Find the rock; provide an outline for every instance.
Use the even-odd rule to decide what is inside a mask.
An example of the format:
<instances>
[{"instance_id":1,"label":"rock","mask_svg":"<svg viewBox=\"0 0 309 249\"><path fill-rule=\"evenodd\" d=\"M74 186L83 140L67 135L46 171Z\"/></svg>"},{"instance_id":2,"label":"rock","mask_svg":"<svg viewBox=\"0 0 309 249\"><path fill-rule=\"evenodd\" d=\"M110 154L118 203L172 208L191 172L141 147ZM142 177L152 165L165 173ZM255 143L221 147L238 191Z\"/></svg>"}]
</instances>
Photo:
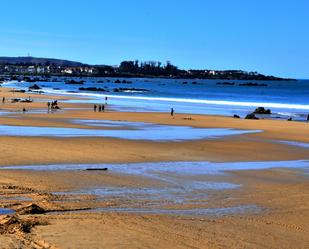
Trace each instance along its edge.
<instances>
[{"instance_id":1,"label":"rock","mask_svg":"<svg viewBox=\"0 0 309 249\"><path fill-rule=\"evenodd\" d=\"M124 80L121 82L124 84L131 84L133 82Z\"/></svg>"},{"instance_id":2,"label":"rock","mask_svg":"<svg viewBox=\"0 0 309 249\"><path fill-rule=\"evenodd\" d=\"M102 92L106 92L108 91L102 88L90 87L86 88L82 87L80 88L79 89L79 90L86 91L97 91Z\"/></svg>"},{"instance_id":3,"label":"rock","mask_svg":"<svg viewBox=\"0 0 309 249\"><path fill-rule=\"evenodd\" d=\"M28 90L38 90L43 89L41 87L36 84L34 84L28 88L30 89Z\"/></svg>"},{"instance_id":4,"label":"rock","mask_svg":"<svg viewBox=\"0 0 309 249\"><path fill-rule=\"evenodd\" d=\"M258 109L257 107L253 113L256 114L271 114L271 110L270 109L266 109L263 107L258 107Z\"/></svg>"},{"instance_id":5,"label":"rock","mask_svg":"<svg viewBox=\"0 0 309 249\"><path fill-rule=\"evenodd\" d=\"M241 83L243 84L239 84L239 86L243 86L258 87L262 87L269 86L267 84L263 84L253 83Z\"/></svg>"},{"instance_id":6,"label":"rock","mask_svg":"<svg viewBox=\"0 0 309 249\"><path fill-rule=\"evenodd\" d=\"M84 80L79 81L71 80L69 82L68 80L65 84L81 85L85 84L84 83Z\"/></svg>"},{"instance_id":7,"label":"rock","mask_svg":"<svg viewBox=\"0 0 309 249\"><path fill-rule=\"evenodd\" d=\"M234 118L239 119L240 119L240 116L235 114L236 115L233 115Z\"/></svg>"},{"instance_id":8,"label":"rock","mask_svg":"<svg viewBox=\"0 0 309 249\"><path fill-rule=\"evenodd\" d=\"M286 121L294 121L292 120L294 119L290 118Z\"/></svg>"},{"instance_id":9,"label":"rock","mask_svg":"<svg viewBox=\"0 0 309 249\"><path fill-rule=\"evenodd\" d=\"M220 85L228 85L232 86L236 84L233 82L219 82L215 84Z\"/></svg>"},{"instance_id":10,"label":"rock","mask_svg":"<svg viewBox=\"0 0 309 249\"><path fill-rule=\"evenodd\" d=\"M248 114L245 118L246 119L256 120L260 119L256 117L254 113L250 113L252 114Z\"/></svg>"},{"instance_id":11,"label":"rock","mask_svg":"<svg viewBox=\"0 0 309 249\"><path fill-rule=\"evenodd\" d=\"M20 208L21 209L16 210L17 213L22 215L35 214L42 214L46 213L46 210L45 210L36 204L32 203L28 205Z\"/></svg>"},{"instance_id":12,"label":"rock","mask_svg":"<svg viewBox=\"0 0 309 249\"><path fill-rule=\"evenodd\" d=\"M15 89L14 90L10 90L10 92L17 93L24 93L27 91L23 90L19 90Z\"/></svg>"},{"instance_id":13,"label":"rock","mask_svg":"<svg viewBox=\"0 0 309 249\"><path fill-rule=\"evenodd\" d=\"M17 98L13 98L12 100L11 98L11 103L16 103L21 101L21 99Z\"/></svg>"}]
</instances>

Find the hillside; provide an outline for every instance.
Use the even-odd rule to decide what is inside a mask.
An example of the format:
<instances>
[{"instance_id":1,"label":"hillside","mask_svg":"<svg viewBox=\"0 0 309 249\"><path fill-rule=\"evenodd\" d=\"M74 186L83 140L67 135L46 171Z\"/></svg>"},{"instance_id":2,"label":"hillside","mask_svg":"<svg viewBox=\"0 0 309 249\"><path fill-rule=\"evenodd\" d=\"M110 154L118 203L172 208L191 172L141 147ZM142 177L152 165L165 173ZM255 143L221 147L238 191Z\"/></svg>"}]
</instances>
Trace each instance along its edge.
<instances>
[{"instance_id":1,"label":"hillside","mask_svg":"<svg viewBox=\"0 0 309 249\"><path fill-rule=\"evenodd\" d=\"M54 64L58 66L80 66L84 65L83 63L67 60L55 59L49 58L45 58L27 57L0 57L0 64L18 64L22 63L39 64L45 65L47 63Z\"/></svg>"}]
</instances>

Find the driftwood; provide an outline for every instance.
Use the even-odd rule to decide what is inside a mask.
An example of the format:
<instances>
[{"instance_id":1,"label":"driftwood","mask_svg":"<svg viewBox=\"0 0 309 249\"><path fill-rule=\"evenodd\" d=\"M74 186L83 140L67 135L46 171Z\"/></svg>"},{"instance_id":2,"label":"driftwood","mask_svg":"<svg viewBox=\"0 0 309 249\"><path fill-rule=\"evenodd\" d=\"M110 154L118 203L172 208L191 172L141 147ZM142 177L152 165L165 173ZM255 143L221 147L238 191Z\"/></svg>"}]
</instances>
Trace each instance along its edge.
<instances>
[{"instance_id":1,"label":"driftwood","mask_svg":"<svg viewBox=\"0 0 309 249\"><path fill-rule=\"evenodd\" d=\"M106 171L109 169L107 168L87 168L86 171Z\"/></svg>"}]
</instances>

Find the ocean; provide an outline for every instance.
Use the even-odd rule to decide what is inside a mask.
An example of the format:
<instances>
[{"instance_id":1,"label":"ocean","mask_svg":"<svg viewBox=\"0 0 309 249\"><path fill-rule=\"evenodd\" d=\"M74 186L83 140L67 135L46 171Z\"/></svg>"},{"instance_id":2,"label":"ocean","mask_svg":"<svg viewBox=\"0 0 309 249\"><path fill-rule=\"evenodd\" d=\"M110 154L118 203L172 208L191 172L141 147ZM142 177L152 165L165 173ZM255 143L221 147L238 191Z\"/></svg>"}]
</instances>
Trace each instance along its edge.
<instances>
[{"instance_id":1,"label":"ocean","mask_svg":"<svg viewBox=\"0 0 309 249\"><path fill-rule=\"evenodd\" d=\"M105 96L108 96L108 103L115 109L120 111L155 112L169 112L171 108L174 108L176 113L201 114L205 114L231 116L235 114L244 117L256 108L261 106L272 110L271 118L275 119L279 118L284 119L291 118L304 121L309 113L309 80L287 81L251 81L229 80L170 79L152 78L74 78L77 81L84 80L84 85L66 84L65 82L73 78L58 77L52 77L49 82L34 82L41 87L44 93L51 94L72 95L86 98L78 102L105 104ZM10 81L3 84L4 86L22 89L26 89L35 83ZM79 90L80 87L86 88L93 87L104 89L107 92ZM259 86L248 86L248 83L255 83Z\"/></svg>"}]
</instances>

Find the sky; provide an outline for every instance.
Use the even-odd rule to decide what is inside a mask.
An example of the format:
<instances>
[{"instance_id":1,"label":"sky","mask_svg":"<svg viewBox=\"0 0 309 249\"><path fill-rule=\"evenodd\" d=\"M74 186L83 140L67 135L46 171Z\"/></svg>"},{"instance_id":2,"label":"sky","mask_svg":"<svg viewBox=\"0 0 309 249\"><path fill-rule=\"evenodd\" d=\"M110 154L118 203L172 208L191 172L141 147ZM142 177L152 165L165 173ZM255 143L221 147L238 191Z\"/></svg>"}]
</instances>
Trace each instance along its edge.
<instances>
[{"instance_id":1,"label":"sky","mask_svg":"<svg viewBox=\"0 0 309 249\"><path fill-rule=\"evenodd\" d=\"M168 60L179 67L185 69L240 69L248 71L256 71L269 75L302 79L309 78L309 1L303 0L120 0L0 0L0 56L25 56L29 54L33 56L74 60L91 64L101 64L116 65L125 60L152 60L164 62Z\"/></svg>"}]
</instances>

